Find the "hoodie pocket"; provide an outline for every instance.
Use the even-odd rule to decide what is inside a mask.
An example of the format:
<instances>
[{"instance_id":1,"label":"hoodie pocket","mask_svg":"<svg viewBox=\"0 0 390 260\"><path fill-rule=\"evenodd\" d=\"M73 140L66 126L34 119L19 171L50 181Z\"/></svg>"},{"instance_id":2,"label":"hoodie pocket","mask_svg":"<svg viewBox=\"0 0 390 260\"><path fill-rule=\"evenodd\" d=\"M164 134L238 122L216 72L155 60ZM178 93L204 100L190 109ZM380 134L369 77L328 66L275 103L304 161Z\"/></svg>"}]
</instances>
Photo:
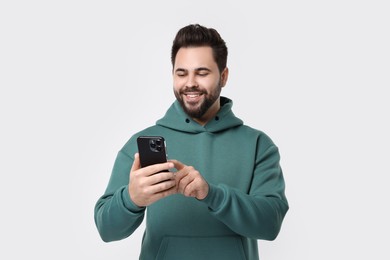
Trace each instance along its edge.
<instances>
[{"instance_id":1,"label":"hoodie pocket","mask_svg":"<svg viewBox=\"0 0 390 260\"><path fill-rule=\"evenodd\" d=\"M156 260L200 260L198 259L206 260L210 259L239 260L244 260L246 259L242 243L240 238L236 236L225 236L221 237L165 237L160 246Z\"/></svg>"}]
</instances>

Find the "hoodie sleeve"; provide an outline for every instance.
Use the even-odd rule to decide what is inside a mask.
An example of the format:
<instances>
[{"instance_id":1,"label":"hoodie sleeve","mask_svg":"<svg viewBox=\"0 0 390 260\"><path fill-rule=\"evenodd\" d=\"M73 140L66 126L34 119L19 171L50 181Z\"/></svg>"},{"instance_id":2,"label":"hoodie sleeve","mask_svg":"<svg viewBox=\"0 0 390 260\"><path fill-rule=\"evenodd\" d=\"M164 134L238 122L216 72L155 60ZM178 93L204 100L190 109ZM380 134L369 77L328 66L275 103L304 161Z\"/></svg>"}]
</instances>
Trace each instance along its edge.
<instances>
[{"instance_id":1,"label":"hoodie sleeve","mask_svg":"<svg viewBox=\"0 0 390 260\"><path fill-rule=\"evenodd\" d=\"M121 150L118 154L115 162L108 186L103 196L100 197L95 206L94 213L95 224L103 241L108 242L122 239L131 235L143 221L145 209L141 208L134 204L130 198L128 191L129 176L131 167L133 160L131 157Z\"/></svg>"},{"instance_id":2,"label":"hoodie sleeve","mask_svg":"<svg viewBox=\"0 0 390 260\"><path fill-rule=\"evenodd\" d=\"M210 188L208 196L202 202L206 203L211 213L235 232L241 235L257 239L274 240L277 236L280 230L284 217L287 212L289 207L284 192L285 186L282 171L279 163L280 159L278 149L274 144L257 156L252 182L249 193L246 193L223 184L214 185L209 183Z\"/></svg>"}]
</instances>

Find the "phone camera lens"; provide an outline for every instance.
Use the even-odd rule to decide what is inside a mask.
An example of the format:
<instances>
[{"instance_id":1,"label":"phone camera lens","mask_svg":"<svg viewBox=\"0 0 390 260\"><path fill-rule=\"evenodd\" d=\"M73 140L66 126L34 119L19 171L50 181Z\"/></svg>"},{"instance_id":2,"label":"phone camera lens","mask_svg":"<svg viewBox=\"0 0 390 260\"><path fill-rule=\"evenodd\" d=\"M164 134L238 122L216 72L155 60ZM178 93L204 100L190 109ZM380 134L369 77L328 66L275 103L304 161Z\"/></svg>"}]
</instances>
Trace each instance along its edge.
<instances>
[{"instance_id":1,"label":"phone camera lens","mask_svg":"<svg viewBox=\"0 0 390 260\"><path fill-rule=\"evenodd\" d=\"M149 140L149 147L152 152L159 152L163 151L163 144L164 144L162 139L157 138L153 138Z\"/></svg>"}]
</instances>

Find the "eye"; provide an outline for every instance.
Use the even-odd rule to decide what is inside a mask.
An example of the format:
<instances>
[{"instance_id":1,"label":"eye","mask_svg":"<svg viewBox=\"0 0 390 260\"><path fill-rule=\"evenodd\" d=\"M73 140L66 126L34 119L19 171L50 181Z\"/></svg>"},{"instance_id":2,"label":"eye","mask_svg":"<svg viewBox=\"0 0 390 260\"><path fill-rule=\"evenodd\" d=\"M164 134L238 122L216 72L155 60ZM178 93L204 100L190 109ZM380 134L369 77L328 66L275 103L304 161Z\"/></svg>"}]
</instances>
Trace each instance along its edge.
<instances>
[{"instance_id":1,"label":"eye","mask_svg":"<svg viewBox=\"0 0 390 260\"><path fill-rule=\"evenodd\" d=\"M177 71L176 74L176 76L181 77L182 77L186 76L186 72L184 71Z\"/></svg>"},{"instance_id":2,"label":"eye","mask_svg":"<svg viewBox=\"0 0 390 260\"><path fill-rule=\"evenodd\" d=\"M197 75L201 77L205 77L209 75L211 71L209 69L205 68L199 68L196 72Z\"/></svg>"}]
</instances>

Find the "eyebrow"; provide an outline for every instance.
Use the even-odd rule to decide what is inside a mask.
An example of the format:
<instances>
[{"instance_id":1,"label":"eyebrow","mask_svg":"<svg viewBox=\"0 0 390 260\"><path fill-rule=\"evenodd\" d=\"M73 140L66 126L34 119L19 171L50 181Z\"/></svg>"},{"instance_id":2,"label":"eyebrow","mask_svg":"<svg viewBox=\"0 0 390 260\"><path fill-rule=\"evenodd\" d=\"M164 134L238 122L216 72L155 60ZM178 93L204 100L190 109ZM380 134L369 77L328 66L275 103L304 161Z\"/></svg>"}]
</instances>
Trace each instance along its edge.
<instances>
[{"instance_id":1,"label":"eyebrow","mask_svg":"<svg viewBox=\"0 0 390 260\"><path fill-rule=\"evenodd\" d=\"M196 68L195 71L197 72L202 71L206 71L211 72L211 70L209 68L205 67L198 67L200 68ZM189 71L183 68L178 68L174 71L177 72L186 72Z\"/></svg>"}]
</instances>

